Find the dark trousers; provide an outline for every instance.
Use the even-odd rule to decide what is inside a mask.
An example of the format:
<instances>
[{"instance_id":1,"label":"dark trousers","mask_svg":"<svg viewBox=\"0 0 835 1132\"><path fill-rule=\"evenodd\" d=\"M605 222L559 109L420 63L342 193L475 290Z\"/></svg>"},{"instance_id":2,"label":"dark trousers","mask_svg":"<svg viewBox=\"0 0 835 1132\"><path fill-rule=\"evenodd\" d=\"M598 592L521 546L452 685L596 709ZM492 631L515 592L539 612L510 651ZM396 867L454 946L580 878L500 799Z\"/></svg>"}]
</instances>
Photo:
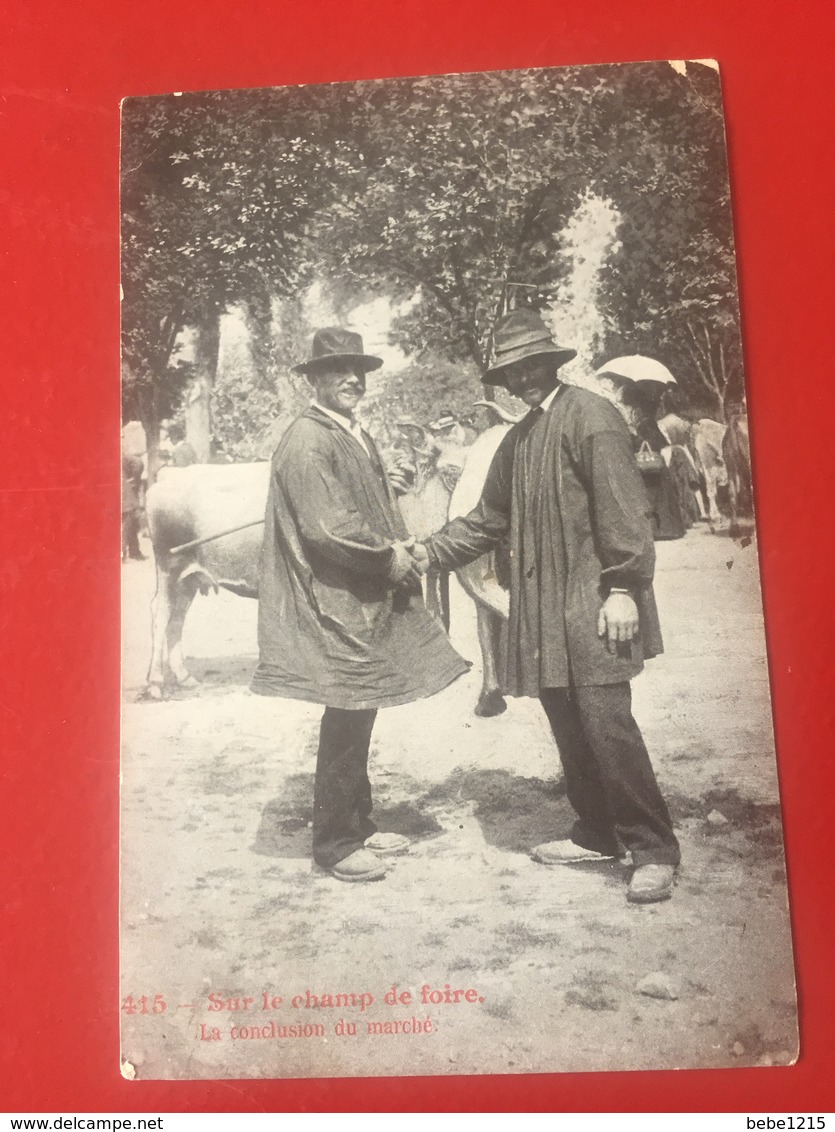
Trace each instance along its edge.
<instances>
[{"instance_id":1,"label":"dark trousers","mask_svg":"<svg viewBox=\"0 0 835 1132\"><path fill-rule=\"evenodd\" d=\"M372 801L367 765L371 735L377 710L346 710L326 707L321 723L314 791L313 836L313 857L318 864L329 868L362 847L365 839L377 830L371 819Z\"/></svg>"},{"instance_id":2,"label":"dark trousers","mask_svg":"<svg viewBox=\"0 0 835 1132\"><path fill-rule=\"evenodd\" d=\"M577 845L603 853L618 855L631 852L635 866L651 863L677 864L681 856L668 809L661 795L641 733L631 711L631 689L628 681L619 684L543 689L539 695L556 741L564 772L568 798L579 817L570 835Z\"/></svg>"},{"instance_id":3,"label":"dark trousers","mask_svg":"<svg viewBox=\"0 0 835 1132\"><path fill-rule=\"evenodd\" d=\"M139 527L139 513L136 509L122 513L122 558L128 558L137 559L143 557L138 541Z\"/></svg>"}]
</instances>

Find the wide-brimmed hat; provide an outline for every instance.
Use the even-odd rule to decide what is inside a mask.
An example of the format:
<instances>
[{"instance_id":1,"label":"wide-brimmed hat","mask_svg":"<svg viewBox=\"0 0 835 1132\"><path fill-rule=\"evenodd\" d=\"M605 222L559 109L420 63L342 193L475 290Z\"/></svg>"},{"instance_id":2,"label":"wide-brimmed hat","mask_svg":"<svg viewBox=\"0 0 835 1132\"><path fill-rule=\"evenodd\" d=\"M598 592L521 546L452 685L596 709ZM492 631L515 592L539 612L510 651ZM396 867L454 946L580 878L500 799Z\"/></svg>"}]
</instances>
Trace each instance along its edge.
<instances>
[{"instance_id":1,"label":"wide-brimmed hat","mask_svg":"<svg viewBox=\"0 0 835 1132\"><path fill-rule=\"evenodd\" d=\"M316 331L312 339L311 356L309 360L293 367L293 371L307 375L312 374L336 361L348 361L358 364L367 372L378 369L383 363L382 359L364 352L363 341L360 334L340 328L328 327Z\"/></svg>"},{"instance_id":2,"label":"wide-brimmed hat","mask_svg":"<svg viewBox=\"0 0 835 1132\"><path fill-rule=\"evenodd\" d=\"M486 383L500 385L505 384L504 368L530 357L546 354L553 357L555 368L565 364L576 356L577 350L556 344L548 327L538 312L532 309L522 308L513 311L501 318L496 325L494 333L494 360L481 379Z\"/></svg>"}]
</instances>

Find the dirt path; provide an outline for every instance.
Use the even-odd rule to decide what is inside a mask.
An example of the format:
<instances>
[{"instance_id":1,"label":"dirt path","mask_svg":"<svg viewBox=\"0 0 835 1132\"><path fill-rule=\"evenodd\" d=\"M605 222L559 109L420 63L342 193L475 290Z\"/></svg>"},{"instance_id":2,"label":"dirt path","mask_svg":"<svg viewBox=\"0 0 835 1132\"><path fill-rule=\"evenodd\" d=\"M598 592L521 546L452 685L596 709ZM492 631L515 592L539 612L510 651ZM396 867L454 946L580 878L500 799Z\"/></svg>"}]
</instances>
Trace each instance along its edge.
<instances>
[{"instance_id":1,"label":"dirt path","mask_svg":"<svg viewBox=\"0 0 835 1132\"><path fill-rule=\"evenodd\" d=\"M255 662L255 604L226 594L197 601L186 627L186 653L202 687L160 703L137 700L147 664L152 563L125 566L125 683L123 793L123 994L133 996L136 1013L124 1012L124 1056L140 1077L320 1076L545 1071L786 1063L796 1055L794 995L772 734L755 549L697 528L682 541L658 544L657 592L667 650L634 684L635 710L673 811L685 855L675 896L664 906L628 906L621 871L615 864L546 870L529 859L530 845L566 833L572 817L562 793L555 752L537 703L513 700L505 716L485 721L473 716L480 668L430 701L380 713L371 754L377 823L414 835L417 843L380 884L344 885L311 867L309 825L319 708L252 696L246 688ZM472 608L459 592L454 599L453 639L460 651L478 663ZM166 1012L142 1014L138 996L164 995ZM238 1010L211 1010L208 995L239 997ZM656 975L656 998L636 990L647 975ZM383 999L397 985L396 1005Z\"/></svg>"}]
</instances>

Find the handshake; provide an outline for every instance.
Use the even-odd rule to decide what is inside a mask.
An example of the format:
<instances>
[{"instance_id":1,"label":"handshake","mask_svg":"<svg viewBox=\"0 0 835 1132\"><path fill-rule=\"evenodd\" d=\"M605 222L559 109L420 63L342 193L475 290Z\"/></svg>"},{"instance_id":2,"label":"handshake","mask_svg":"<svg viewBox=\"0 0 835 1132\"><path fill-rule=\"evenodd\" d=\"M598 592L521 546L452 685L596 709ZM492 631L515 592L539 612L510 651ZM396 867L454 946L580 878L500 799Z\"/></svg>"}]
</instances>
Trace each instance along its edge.
<instances>
[{"instance_id":1,"label":"handshake","mask_svg":"<svg viewBox=\"0 0 835 1132\"><path fill-rule=\"evenodd\" d=\"M394 584L395 588L413 588L420 585L420 579L427 571L430 564L429 554L424 545L411 539L395 542L392 547L392 558L388 573L389 580Z\"/></svg>"}]
</instances>

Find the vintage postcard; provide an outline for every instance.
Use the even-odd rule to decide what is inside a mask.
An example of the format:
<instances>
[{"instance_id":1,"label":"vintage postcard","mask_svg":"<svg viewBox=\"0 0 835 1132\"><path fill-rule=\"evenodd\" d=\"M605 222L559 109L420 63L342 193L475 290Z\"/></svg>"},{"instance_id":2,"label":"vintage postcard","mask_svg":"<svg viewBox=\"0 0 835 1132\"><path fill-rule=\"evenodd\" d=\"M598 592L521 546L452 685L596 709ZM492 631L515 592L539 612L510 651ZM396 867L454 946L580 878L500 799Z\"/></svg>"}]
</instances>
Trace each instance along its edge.
<instances>
[{"instance_id":1,"label":"vintage postcard","mask_svg":"<svg viewBox=\"0 0 835 1132\"><path fill-rule=\"evenodd\" d=\"M121 890L122 1074L142 1080L522 1073L786 1065L798 1056L795 988L761 599L719 67L709 60L618 64L126 99L122 135L122 398L123 720Z\"/></svg>"}]
</instances>

